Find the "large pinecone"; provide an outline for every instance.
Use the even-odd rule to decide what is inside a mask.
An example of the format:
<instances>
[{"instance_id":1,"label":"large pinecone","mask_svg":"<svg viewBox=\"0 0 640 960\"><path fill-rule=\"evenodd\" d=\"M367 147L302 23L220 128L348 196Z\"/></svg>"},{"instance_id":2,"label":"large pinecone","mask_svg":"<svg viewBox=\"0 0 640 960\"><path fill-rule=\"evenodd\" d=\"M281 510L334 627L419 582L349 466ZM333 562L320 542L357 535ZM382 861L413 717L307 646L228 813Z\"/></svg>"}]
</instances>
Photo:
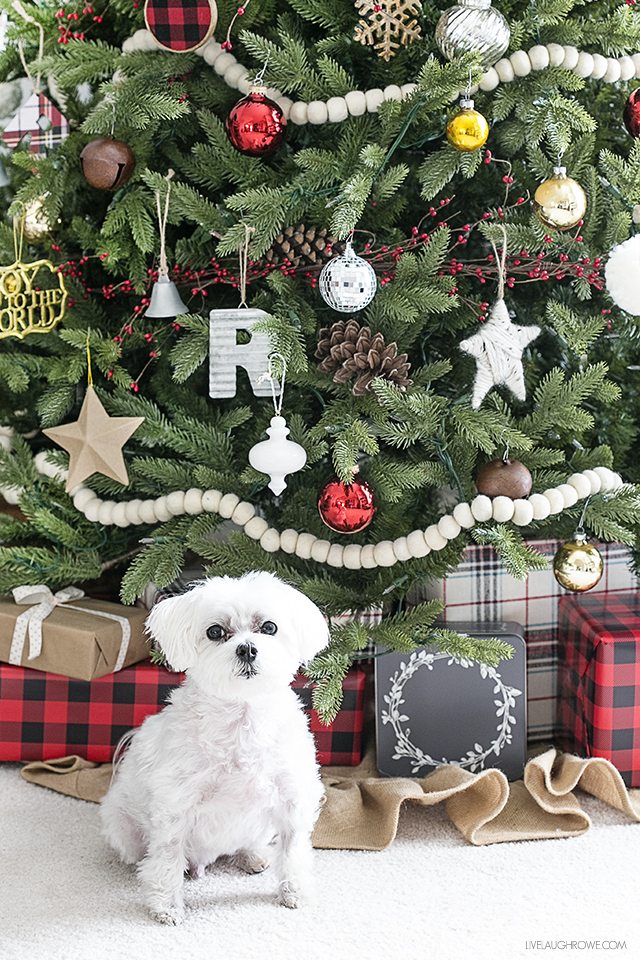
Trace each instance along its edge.
<instances>
[{"instance_id":1,"label":"large pinecone","mask_svg":"<svg viewBox=\"0 0 640 960\"><path fill-rule=\"evenodd\" d=\"M332 257L343 250L344 246L328 233L327 229L314 226L307 227L302 223L295 226L287 226L275 239L271 247L266 253L264 259L268 262L283 263L287 262L296 267L323 264Z\"/></svg>"},{"instance_id":2,"label":"large pinecone","mask_svg":"<svg viewBox=\"0 0 640 960\"><path fill-rule=\"evenodd\" d=\"M370 387L372 380L377 377L382 377L404 389L410 386L412 382L408 375L411 367L406 354L398 354L396 342L386 345L383 335L379 332L372 336L370 327L361 327L355 319L344 321L337 321L329 328L323 328L320 332L318 345L315 355L320 361L319 368L326 373L333 373L333 380L338 383L346 383L355 378L351 391L357 396L364 394Z\"/></svg>"}]
</instances>

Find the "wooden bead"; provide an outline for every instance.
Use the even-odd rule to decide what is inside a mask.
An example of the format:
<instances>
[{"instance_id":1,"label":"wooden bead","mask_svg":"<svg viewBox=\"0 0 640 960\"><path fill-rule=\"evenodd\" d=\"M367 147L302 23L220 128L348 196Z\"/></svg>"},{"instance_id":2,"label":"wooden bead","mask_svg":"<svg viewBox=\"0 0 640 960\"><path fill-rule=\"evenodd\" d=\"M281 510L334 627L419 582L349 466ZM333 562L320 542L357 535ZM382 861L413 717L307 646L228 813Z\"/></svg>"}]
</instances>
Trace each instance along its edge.
<instances>
[{"instance_id":1,"label":"wooden bead","mask_svg":"<svg viewBox=\"0 0 640 960\"><path fill-rule=\"evenodd\" d=\"M167 502L168 498L167 496L163 496L153 501L154 507L155 522L166 522L171 519L174 514L170 511Z\"/></svg>"},{"instance_id":2,"label":"wooden bead","mask_svg":"<svg viewBox=\"0 0 640 960\"><path fill-rule=\"evenodd\" d=\"M411 559L411 553L409 549L406 537L398 537L393 543L393 551L396 559L402 562L405 562Z\"/></svg>"},{"instance_id":3,"label":"wooden bead","mask_svg":"<svg viewBox=\"0 0 640 960\"><path fill-rule=\"evenodd\" d=\"M226 69L224 73L224 80L228 87L237 88L238 82L243 78L248 75L248 70L242 64L235 62Z\"/></svg>"},{"instance_id":4,"label":"wooden bead","mask_svg":"<svg viewBox=\"0 0 640 960\"><path fill-rule=\"evenodd\" d=\"M508 58L501 58L494 66L501 82L506 83L513 81L515 76L512 64Z\"/></svg>"},{"instance_id":5,"label":"wooden bead","mask_svg":"<svg viewBox=\"0 0 640 960\"><path fill-rule=\"evenodd\" d=\"M373 113L377 112L380 106L384 101L384 95L382 89L378 88L374 88L365 92L366 103L368 112Z\"/></svg>"},{"instance_id":6,"label":"wooden bead","mask_svg":"<svg viewBox=\"0 0 640 960\"><path fill-rule=\"evenodd\" d=\"M220 516L226 519L230 519L235 509L238 505L240 501L238 496L229 492L221 498L218 510Z\"/></svg>"},{"instance_id":7,"label":"wooden bead","mask_svg":"<svg viewBox=\"0 0 640 960\"><path fill-rule=\"evenodd\" d=\"M495 459L486 463L478 470L475 483L479 494L483 494L489 497L504 496L513 499L527 497L532 490L532 477L527 467L519 461L515 460Z\"/></svg>"},{"instance_id":8,"label":"wooden bead","mask_svg":"<svg viewBox=\"0 0 640 960\"><path fill-rule=\"evenodd\" d=\"M126 513L127 501L116 503L112 512L112 521L114 525L123 528L128 526L129 522L126 517Z\"/></svg>"},{"instance_id":9,"label":"wooden bead","mask_svg":"<svg viewBox=\"0 0 640 960\"><path fill-rule=\"evenodd\" d=\"M607 69L603 78L605 82L615 83L619 81L621 76L621 68L617 58L607 58Z\"/></svg>"},{"instance_id":10,"label":"wooden bead","mask_svg":"<svg viewBox=\"0 0 640 960\"><path fill-rule=\"evenodd\" d=\"M475 519L468 503L458 503L453 510L453 516L454 518L462 528L469 529L475 525Z\"/></svg>"},{"instance_id":11,"label":"wooden bead","mask_svg":"<svg viewBox=\"0 0 640 960\"><path fill-rule=\"evenodd\" d=\"M524 77L529 75L532 69L532 65L528 55L523 49L515 52L509 57L515 76L520 77Z\"/></svg>"},{"instance_id":12,"label":"wooden bead","mask_svg":"<svg viewBox=\"0 0 640 960\"><path fill-rule=\"evenodd\" d=\"M488 496L483 495L479 495L474 498L470 505L471 510L473 515L477 521L482 522L489 520L492 516L492 503Z\"/></svg>"},{"instance_id":13,"label":"wooden bead","mask_svg":"<svg viewBox=\"0 0 640 960\"><path fill-rule=\"evenodd\" d=\"M592 73L594 64L593 57L590 53L584 51L579 53L578 61L574 70L577 76L584 78L589 78Z\"/></svg>"},{"instance_id":14,"label":"wooden bead","mask_svg":"<svg viewBox=\"0 0 640 960\"><path fill-rule=\"evenodd\" d=\"M550 62L550 53L546 46L538 44L529 49L528 54L532 69L537 71L542 70L548 67Z\"/></svg>"},{"instance_id":15,"label":"wooden bead","mask_svg":"<svg viewBox=\"0 0 640 960\"><path fill-rule=\"evenodd\" d=\"M417 89L417 84L413 83L407 83L400 87L402 95L402 100L406 99L410 97L414 94Z\"/></svg>"},{"instance_id":16,"label":"wooden bead","mask_svg":"<svg viewBox=\"0 0 640 960\"><path fill-rule=\"evenodd\" d=\"M290 112L289 118L291 122L297 125L305 125L308 121L307 103L303 101L298 101L293 103Z\"/></svg>"},{"instance_id":17,"label":"wooden bead","mask_svg":"<svg viewBox=\"0 0 640 960\"><path fill-rule=\"evenodd\" d=\"M100 524L105 525L111 525L113 521L113 510L116 504L112 501L101 501L98 511L97 519Z\"/></svg>"},{"instance_id":18,"label":"wooden bead","mask_svg":"<svg viewBox=\"0 0 640 960\"><path fill-rule=\"evenodd\" d=\"M402 92L400 86L392 84L384 88L383 92L385 101L398 101L402 100Z\"/></svg>"},{"instance_id":19,"label":"wooden bead","mask_svg":"<svg viewBox=\"0 0 640 960\"><path fill-rule=\"evenodd\" d=\"M493 519L499 522L507 522L512 519L514 512L514 502L511 498L504 496L498 496L493 499L492 505L493 515Z\"/></svg>"},{"instance_id":20,"label":"wooden bead","mask_svg":"<svg viewBox=\"0 0 640 960\"><path fill-rule=\"evenodd\" d=\"M602 484L599 476L594 470L590 469L583 470L583 475L588 481L590 485L590 494L596 494L600 491Z\"/></svg>"},{"instance_id":21,"label":"wooden bead","mask_svg":"<svg viewBox=\"0 0 640 960\"><path fill-rule=\"evenodd\" d=\"M74 495L73 498L73 502L75 507L78 511L83 512L86 505L88 503L93 499L97 499L97 494L87 487L80 487Z\"/></svg>"},{"instance_id":22,"label":"wooden bead","mask_svg":"<svg viewBox=\"0 0 640 960\"><path fill-rule=\"evenodd\" d=\"M500 82L500 78L494 67L490 67L485 73L481 80L479 85L480 89L486 92L490 92L498 86Z\"/></svg>"},{"instance_id":23,"label":"wooden bead","mask_svg":"<svg viewBox=\"0 0 640 960\"><path fill-rule=\"evenodd\" d=\"M296 544L295 554L301 559L308 560L311 558L311 549L317 538L312 534L305 532L301 532L298 536Z\"/></svg>"},{"instance_id":24,"label":"wooden bead","mask_svg":"<svg viewBox=\"0 0 640 960\"><path fill-rule=\"evenodd\" d=\"M280 533L280 546L282 551L291 554L295 554L298 537L298 532L293 529L286 529Z\"/></svg>"},{"instance_id":25,"label":"wooden bead","mask_svg":"<svg viewBox=\"0 0 640 960\"><path fill-rule=\"evenodd\" d=\"M184 502L184 508L186 514L193 515L199 515L202 511L202 506L203 490L192 488L185 493Z\"/></svg>"},{"instance_id":26,"label":"wooden bead","mask_svg":"<svg viewBox=\"0 0 640 960\"><path fill-rule=\"evenodd\" d=\"M427 544L431 550L435 550L437 551L442 549L447 545L447 540L442 535L435 524L431 524L424 532L424 537Z\"/></svg>"},{"instance_id":27,"label":"wooden bead","mask_svg":"<svg viewBox=\"0 0 640 960\"><path fill-rule=\"evenodd\" d=\"M344 548L343 557L343 565L345 568L353 570L360 569L361 565L360 559L362 547L357 544L349 544Z\"/></svg>"},{"instance_id":28,"label":"wooden bead","mask_svg":"<svg viewBox=\"0 0 640 960\"><path fill-rule=\"evenodd\" d=\"M213 63L215 72L220 76L224 76L226 71L236 62L235 58L231 53L224 51L213 56ZM205 61L210 62L206 52L205 53Z\"/></svg>"},{"instance_id":29,"label":"wooden bead","mask_svg":"<svg viewBox=\"0 0 640 960\"><path fill-rule=\"evenodd\" d=\"M564 506L565 508L569 508L575 505L578 500L578 496L576 488L567 483L562 483L556 488L563 498Z\"/></svg>"},{"instance_id":30,"label":"wooden bead","mask_svg":"<svg viewBox=\"0 0 640 960\"><path fill-rule=\"evenodd\" d=\"M244 533L252 539L259 540L269 527L267 521L263 518L255 516L244 526Z\"/></svg>"},{"instance_id":31,"label":"wooden bead","mask_svg":"<svg viewBox=\"0 0 640 960\"><path fill-rule=\"evenodd\" d=\"M250 503L242 500L236 507L231 515L231 519L233 523L243 528L256 513L255 507Z\"/></svg>"},{"instance_id":32,"label":"wooden bead","mask_svg":"<svg viewBox=\"0 0 640 960\"><path fill-rule=\"evenodd\" d=\"M412 558L421 558L425 556L430 552L430 548L426 542L423 531L421 530L414 530L406 537L408 549Z\"/></svg>"},{"instance_id":33,"label":"wooden bead","mask_svg":"<svg viewBox=\"0 0 640 960\"><path fill-rule=\"evenodd\" d=\"M437 524L438 531L445 540L453 540L458 536L461 530L461 525L455 520L453 516L448 515L441 517Z\"/></svg>"},{"instance_id":34,"label":"wooden bead","mask_svg":"<svg viewBox=\"0 0 640 960\"><path fill-rule=\"evenodd\" d=\"M155 506L155 502L150 499L142 501L138 509L139 514L142 524L152 524L156 522Z\"/></svg>"},{"instance_id":35,"label":"wooden bead","mask_svg":"<svg viewBox=\"0 0 640 960\"><path fill-rule=\"evenodd\" d=\"M277 101L287 121L290 117L290 112L293 105L293 101L289 98L284 96L280 96Z\"/></svg>"},{"instance_id":36,"label":"wooden bead","mask_svg":"<svg viewBox=\"0 0 640 960\"><path fill-rule=\"evenodd\" d=\"M98 521L99 511L103 501L96 499L89 501L84 508L83 512L87 520L94 523Z\"/></svg>"},{"instance_id":37,"label":"wooden bead","mask_svg":"<svg viewBox=\"0 0 640 960\"><path fill-rule=\"evenodd\" d=\"M322 101L315 100L308 103L307 110L307 116L309 124L318 125L326 123L328 119L328 112L326 104Z\"/></svg>"},{"instance_id":38,"label":"wooden bead","mask_svg":"<svg viewBox=\"0 0 640 960\"><path fill-rule=\"evenodd\" d=\"M166 496L166 506L170 513L174 516L182 515L184 512L185 491L173 491Z\"/></svg>"},{"instance_id":39,"label":"wooden bead","mask_svg":"<svg viewBox=\"0 0 640 960\"><path fill-rule=\"evenodd\" d=\"M326 562L330 566L338 568L343 567L343 559L344 547L338 544L332 544L329 551Z\"/></svg>"},{"instance_id":40,"label":"wooden bead","mask_svg":"<svg viewBox=\"0 0 640 960\"><path fill-rule=\"evenodd\" d=\"M222 494L219 490L209 489L203 493L202 500L202 508L204 512L213 513L217 513L222 498Z\"/></svg>"},{"instance_id":41,"label":"wooden bead","mask_svg":"<svg viewBox=\"0 0 640 960\"><path fill-rule=\"evenodd\" d=\"M364 569L373 569L377 566L374 556L374 545L368 544L362 547L361 556L361 567Z\"/></svg>"},{"instance_id":42,"label":"wooden bead","mask_svg":"<svg viewBox=\"0 0 640 960\"><path fill-rule=\"evenodd\" d=\"M607 58L600 54L594 53L592 56L594 61L591 78L598 80L603 79L607 71L608 66L608 62Z\"/></svg>"},{"instance_id":43,"label":"wooden bead","mask_svg":"<svg viewBox=\"0 0 640 960\"><path fill-rule=\"evenodd\" d=\"M364 93L360 91L350 91L344 96L348 111L351 116L361 116L367 111L367 101Z\"/></svg>"},{"instance_id":44,"label":"wooden bead","mask_svg":"<svg viewBox=\"0 0 640 960\"><path fill-rule=\"evenodd\" d=\"M125 508L125 517L128 525L138 525L142 523L142 520L140 514L140 508L142 501L141 499L134 499L127 502Z\"/></svg>"},{"instance_id":45,"label":"wooden bead","mask_svg":"<svg viewBox=\"0 0 640 960\"><path fill-rule=\"evenodd\" d=\"M569 45L564 45L564 53L565 51L564 61L562 65L564 69L570 70L574 70L578 62L579 52L575 46Z\"/></svg>"},{"instance_id":46,"label":"wooden bead","mask_svg":"<svg viewBox=\"0 0 640 960\"><path fill-rule=\"evenodd\" d=\"M618 59L621 68L620 79L622 82L626 82L635 77L635 64L631 56L625 55L621 55Z\"/></svg>"},{"instance_id":47,"label":"wooden bead","mask_svg":"<svg viewBox=\"0 0 640 960\"><path fill-rule=\"evenodd\" d=\"M328 122L341 122L348 118L348 109L344 97L332 97L327 100L327 104Z\"/></svg>"},{"instance_id":48,"label":"wooden bead","mask_svg":"<svg viewBox=\"0 0 640 960\"><path fill-rule=\"evenodd\" d=\"M557 488L550 488L545 490L543 495L548 499L550 506L550 514L554 515L560 513L564 508L564 500L561 493L559 492Z\"/></svg>"},{"instance_id":49,"label":"wooden bead","mask_svg":"<svg viewBox=\"0 0 640 960\"><path fill-rule=\"evenodd\" d=\"M550 65L555 67L564 65L565 51L562 45L555 43L551 43L546 46L549 53L549 61Z\"/></svg>"},{"instance_id":50,"label":"wooden bead","mask_svg":"<svg viewBox=\"0 0 640 960\"><path fill-rule=\"evenodd\" d=\"M388 540L383 540L374 545L374 559L377 565L383 567L389 567L394 565L397 561L393 548L392 542Z\"/></svg>"},{"instance_id":51,"label":"wooden bead","mask_svg":"<svg viewBox=\"0 0 640 960\"><path fill-rule=\"evenodd\" d=\"M530 500L522 499L517 499L513 502L514 506L513 517L512 519L513 523L519 526L527 526L532 522L534 515L533 505L531 505Z\"/></svg>"},{"instance_id":52,"label":"wooden bead","mask_svg":"<svg viewBox=\"0 0 640 960\"><path fill-rule=\"evenodd\" d=\"M528 501L531 505L533 512L533 519L538 520L545 520L550 514L551 506L548 499L544 495L535 493L530 496Z\"/></svg>"},{"instance_id":53,"label":"wooden bead","mask_svg":"<svg viewBox=\"0 0 640 960\"><path fill-rule=\"evenodd\" d=\"M587 497L591 494L591 484L589 479L582 473L578 473L576 472L568 478L567 483L575 488L579 499L583 499Z\"/></svg>"},{"instance_id":54,"label":"wooden bead","mask_svg":"<svg viewBox=\"0 0 640 960\"><path fill-rule=\"evenodd\" d=\"M320 563L324 563L327 558L332 544L328 541L320 539L316 539L311 548L311 559Z\"/></svg>"},{"instance_id":55,"label":"wooden bead","mask_svg":"<svg viewBox=\"0 0 640 960\"><path fill-rule=\"evenodd\" d=\"M269 553L273 553L279 550L280 544L280 539L279 532L275 529L269 527L262 535L259 542L262 549Z\"/></svg>"}]
</instances>

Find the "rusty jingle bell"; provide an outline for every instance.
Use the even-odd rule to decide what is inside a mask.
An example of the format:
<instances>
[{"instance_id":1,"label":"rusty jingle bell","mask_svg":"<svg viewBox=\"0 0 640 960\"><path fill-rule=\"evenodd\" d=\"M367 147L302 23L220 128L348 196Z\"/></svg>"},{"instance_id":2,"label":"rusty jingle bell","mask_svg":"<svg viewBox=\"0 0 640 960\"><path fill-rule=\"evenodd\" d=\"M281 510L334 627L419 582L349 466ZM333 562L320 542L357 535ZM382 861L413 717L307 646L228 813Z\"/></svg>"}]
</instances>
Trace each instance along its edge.
<instances>
[{"instance_id":1,"label":"rusty jingle bell","mask_svg":"<svg viewBox=\"0 0 640 960\"><path fill-rule=\"evenodd\" d=\"M31 333L48 333L57 325L64 316L68 293L63 276L50 261L42 259L31 263L23 263L19 260L8 266L0 268L0 339L14 336L20 339Z\"/></svg>"}]
</instances>

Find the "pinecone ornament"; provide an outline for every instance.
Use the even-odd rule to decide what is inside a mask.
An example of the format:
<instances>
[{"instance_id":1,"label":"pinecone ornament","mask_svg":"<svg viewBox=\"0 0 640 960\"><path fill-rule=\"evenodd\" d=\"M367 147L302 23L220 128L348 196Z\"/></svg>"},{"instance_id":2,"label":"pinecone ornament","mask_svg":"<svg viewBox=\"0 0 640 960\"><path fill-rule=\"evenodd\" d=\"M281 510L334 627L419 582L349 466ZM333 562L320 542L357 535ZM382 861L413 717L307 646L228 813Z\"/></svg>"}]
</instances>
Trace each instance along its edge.
<instances>
[{"instance_id":1,"label":"pinecone ornament","mask_svg":"<svg viewBox=\"0 0 640 960\"><path fill-rule=\"evenodd\" d=\"M323 264L336 254L341 252L344 246L328 233L328 229L314 226L307 227L303 222L295 226L287 226L275 239L271 247L266 253L264 259L268 262L280 263L287 262L296 267Z\"/></svg>"},{"instance_id":2,"label":"pinecone ornament","mask_svg":"<svg viewBox=\"0 0 640 960\"><path fill-rule=\"evenodd\" d=\"M333 373L334 382L344 384L355 378L351 391L357 396L364 394L369 388L374 378L382 377L395 384L402 389L408 388L412 382L409 377L410 365L406 354L398 354L397 343L386 344L383 335L379 332L372 336L370 327L361 327L355 319L347 321L337 321L329 328L323 328L320 332L318 346L315 356L320 360L319 369L326 373Z\"/></svg>"}]
</instances>

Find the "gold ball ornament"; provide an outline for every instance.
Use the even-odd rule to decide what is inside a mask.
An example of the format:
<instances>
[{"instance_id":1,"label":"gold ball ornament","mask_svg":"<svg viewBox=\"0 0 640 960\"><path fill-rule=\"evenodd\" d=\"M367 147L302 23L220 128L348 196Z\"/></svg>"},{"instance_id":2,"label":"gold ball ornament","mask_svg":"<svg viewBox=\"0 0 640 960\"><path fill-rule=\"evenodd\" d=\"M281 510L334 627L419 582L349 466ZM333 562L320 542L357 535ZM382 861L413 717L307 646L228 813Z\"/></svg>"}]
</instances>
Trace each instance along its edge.
<instances>
[{"instance_id":1,"label":"gold ball ornament","mask_svg":"<svg viewBox=\"0 0 640 960\"><path fill-rule=\"evenodd\" d=\"M569 230L576 227L584 217L587 209L587 198L585 192L579 183L566 175L566 167L554 167L553 176L543 181L535 191L533 204L535 212L544 225L562 231Z\"/></svg>"},{"instance_id":2,"label":"gold ball ornament","mask_svg":"<svg viewBox=\"0 0 640 960\"><path fill-rule=\"evenodd\" d=\"M572 540L562 544L556 553L553 562L553 569L556 580L564 589L575 592L585 592L595 587L602 577L604 565L602 557L596 547L588 542L585 534L577 532Z\"/></svg>"},{"instance_id":3,"label":"gold ball ornament","mask_svg":"<svg viewBox=\"0 0 640 960\"><path fill-rule=\"evenodd\" d=\"M473 152L479 149L486 143L489 133L489 125L485 117L474 109L474 101L470 99L462 99L460 103L460 110L448 123L446 133L449 143L457 150L463 152Z\"/></svg>"},{"instance_id":4,"label":"gold ball ornament","mask_svg":"<svg viewBox=\"0 0 640 960\"><path fill-rule=\"evenodd\" d=\"M23 227L25 239L30 242L37 242L48 237L51 231L51 224L44 209L45 197L36 197L25 206L23 214Z\"/></svg>"}]
</instances>

